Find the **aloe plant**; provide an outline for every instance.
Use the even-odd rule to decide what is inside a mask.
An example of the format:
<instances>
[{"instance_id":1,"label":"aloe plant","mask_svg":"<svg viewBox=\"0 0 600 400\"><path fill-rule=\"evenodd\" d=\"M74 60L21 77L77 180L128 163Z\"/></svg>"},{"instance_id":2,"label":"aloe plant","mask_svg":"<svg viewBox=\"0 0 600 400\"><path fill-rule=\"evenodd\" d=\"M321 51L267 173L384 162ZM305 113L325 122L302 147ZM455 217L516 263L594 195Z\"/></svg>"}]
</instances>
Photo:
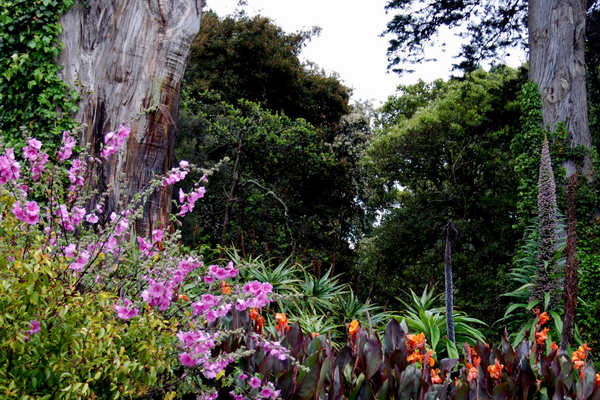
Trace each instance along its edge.
<instances>
[{"instance_id":1,"label":"aloe plant","mask_svg":"<svg viewBox=\"0 0 600 400\"><path fill-rule=\"evenodd\" d=\"M470 325L474 324L487 325L479 319L469 317L463 312L454 310L454 322L456 345L447 338L447 324L445 311L444 307L437 307L433 306L440 300L441 295L434 295L433 289L429 290L426 286L423 293L420 297L410 290L412 300L412 304L402 303L408 308L396 319L406 321L407 326L414 332L423 332L428 342L436 354L445 354L453 358L458 358L458 354L457 345L462 345L466 342L471 345L475 344L477 340L485 341L483 334L477 329Z\"/></svg>"}]
</instances>

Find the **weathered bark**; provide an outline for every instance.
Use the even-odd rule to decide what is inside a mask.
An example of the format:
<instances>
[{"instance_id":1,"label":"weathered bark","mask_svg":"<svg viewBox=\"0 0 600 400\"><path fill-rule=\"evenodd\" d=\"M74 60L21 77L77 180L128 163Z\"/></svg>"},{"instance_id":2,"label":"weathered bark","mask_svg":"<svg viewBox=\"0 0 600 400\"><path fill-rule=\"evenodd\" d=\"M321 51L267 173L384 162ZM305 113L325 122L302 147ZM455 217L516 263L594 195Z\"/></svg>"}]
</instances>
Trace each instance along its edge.
<instances>
[{"instance_id":1,"label":"weathered bark","mask_svg":"<svg viewBox=\"0 0 600 400\"><path fill-rule=\"evenodd\" d=\"M567 130L570 148L581 145L591 149L591 138L588 121L585 64L584 58L587 0L529 0L529 78L539 86L542 102L543 127L554 131L558 124L564 122ZM568 177L577 172L574 160L570 159L562 166L566 168ZM587 176L591 170L591 160L588 154L582 165L582 172Z\"/></svg>"},{"instance_id":2,"label":"weathered bark","mask_svg":"<svg viewBox=\"0 0 600 400\"><path fill-rule=\"evenodd\" d=\"M576 216L575 199L577 191L578 179L578 174L574 174L570 177L567 189L567 216L568 220L567 227L566 260L564 271L565 275L564 280L564 310L563 327L560 344L560 352L565 355L571 338L572 330L575 320L575 309L577 305L578 285L578 274L579 263L576 254L577 239L576 234L576 224L577 226Z\"/></svg>"},{"instance_id":3,"label":"weathered bark","mask_svg":"<svg viewBox=\"0 0 600 400\"><path fill-rule=\"evenodd\" d=\"M172 165L175 125L177 116L181 84L189 55L191 43L199 31L202 5L202 0L79 0L75 0L75 5L59 19L64 29L59 39L65 46L57 62L64 67L59 77L83 95L75 118L86 125L81 135L82 143L91 143L93 152L97 156L105 133L116 130L119 124L152 107L156 107L156 111L144 114L131 124L132 132L124 147L103 164L95 186L101 190L112 186L105 208L107 215L119 208L118 199L129 200L146 186L154 175L165 173ZM166 224L172 190L164 188L152 196L145 205L144 220L138 230L147 232L159 224ZM118 183L124 173L128 184L121 190Z\"/></svg>"}]
</instances>

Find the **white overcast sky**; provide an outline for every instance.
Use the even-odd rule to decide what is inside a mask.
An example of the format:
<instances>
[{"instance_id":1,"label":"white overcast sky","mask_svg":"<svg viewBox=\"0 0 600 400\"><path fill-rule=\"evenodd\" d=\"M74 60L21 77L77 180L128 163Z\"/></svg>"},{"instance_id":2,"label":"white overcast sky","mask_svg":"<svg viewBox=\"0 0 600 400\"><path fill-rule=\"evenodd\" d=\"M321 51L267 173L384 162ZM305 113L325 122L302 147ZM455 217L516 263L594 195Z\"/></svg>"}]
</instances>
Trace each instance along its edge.
<instances>
[{"instance_id":1,"label":"white overcast sky","mask_svg":"<svg viewBox=\"0 0 600 400\"><path fill-rule=\"evenodd\" d=\"M429 82L437 78L448 78L451 74L451 65L457 61L451 57L459 52L460 46L459 39L449 32L444 33L443 38L446 42L446 53L433 49L431 55L439 61L420 65L408 65L408 69L415 69L416 73L408 74L400 78L393 72L387 73L387 56L388 38L380 36L393 14L386 14L384 8L389 0L247 0L248 5L242 7L248 14L253 15L259 13L272 19L288 33L317 26L322 28L320 36L313 39L302 52L301 58L315 63L329 72L338 73L345 85L353 88L353 100L373 100L374 105L378 105L394 93L397 85L415 83L419 78ZM239 0L208 0L205 10L212 9L220 16L231 14L236 8ZM520 55L507 60L510 65L516 66L524 62L524 56Z\"/></svg>"}]
</instances>

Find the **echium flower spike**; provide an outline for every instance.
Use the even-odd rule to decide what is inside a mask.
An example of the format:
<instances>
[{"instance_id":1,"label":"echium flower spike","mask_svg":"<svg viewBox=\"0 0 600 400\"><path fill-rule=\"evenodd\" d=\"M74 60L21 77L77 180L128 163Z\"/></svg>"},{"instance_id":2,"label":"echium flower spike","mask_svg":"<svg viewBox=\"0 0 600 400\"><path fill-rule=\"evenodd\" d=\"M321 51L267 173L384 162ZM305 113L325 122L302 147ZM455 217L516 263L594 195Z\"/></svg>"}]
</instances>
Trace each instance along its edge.
<instances>
[{"instance_id":1,"label":"echium flower spike","mask_svg":"<svg viewBox=\"0 0 600 400\"><path fill-rule=\"evenodd\" d=\"M536 262L537 270L537 276L531 279L535 286L532 290L530 301L539 300L540 304L544 304L544 295L547 291L551 294L550 309L557 305L559 301L560 285L557 278L555 276L558 271L553 259L557 249L558 236L557 233L557 211L556 190L548 143L546 138L542 147L539 177L538 208L539 225L538 248L538 253Z\"/></svg>"}]
</instances>

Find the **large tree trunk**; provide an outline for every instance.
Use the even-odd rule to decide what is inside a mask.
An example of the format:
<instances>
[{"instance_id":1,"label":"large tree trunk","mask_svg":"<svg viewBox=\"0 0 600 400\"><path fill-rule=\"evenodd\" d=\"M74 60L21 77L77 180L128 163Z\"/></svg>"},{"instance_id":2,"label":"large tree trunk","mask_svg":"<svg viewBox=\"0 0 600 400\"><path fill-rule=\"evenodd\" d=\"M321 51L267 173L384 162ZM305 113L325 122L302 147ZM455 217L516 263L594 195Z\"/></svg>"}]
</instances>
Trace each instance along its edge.
<instances>
[{"instance_id":1,"label":"large tree trunk","mask_svg":"<svg viewBox=\"0 0 600 400\"><path fill-rule=\"evenodd\" d=\"M581 145L591 148L591 138L588 121L585 64L584 58L587 0L529 0L529 78L538 85L541 95L544 127L554 131L559 123L564 122L567 130L570 147ZM567 171L567 177L576 172L575 160L569 159L563 166ZM591 170L591 161L589 155L584 160L582 173L588 175Z\"/></svg>"},{"instance_id":2,"label":"large tree trunk","mask_svg":"<svg viewBox=\"0 0 600 400\"><path fill-rule=\"evenodd\" d=\"M156 111L143 114L131 124L132 131L124 147L104 163L95 185L100 191L111 187L104 214L119 210L119 199L128 201L145 187L154 175L165 173L172 165L174 138L181 84L189 55L191 43L199 31L202 5L202 0L75 0L75 5L59 19L64 29L59 39L65 46L57 62L64 67L59 77L83 95L75 118L86 125L81 135L82 142L91 144L93 153L97 156L105 133L116 130L119 124L132 118L151 107L156 107ZM164 188L150 197L145 206L144 219L138 230L147 232L160 224L166 224L172 190ZM127 184L121 188L119 184L122 175L126 176Z\"/></svg>"}]
</instances>

